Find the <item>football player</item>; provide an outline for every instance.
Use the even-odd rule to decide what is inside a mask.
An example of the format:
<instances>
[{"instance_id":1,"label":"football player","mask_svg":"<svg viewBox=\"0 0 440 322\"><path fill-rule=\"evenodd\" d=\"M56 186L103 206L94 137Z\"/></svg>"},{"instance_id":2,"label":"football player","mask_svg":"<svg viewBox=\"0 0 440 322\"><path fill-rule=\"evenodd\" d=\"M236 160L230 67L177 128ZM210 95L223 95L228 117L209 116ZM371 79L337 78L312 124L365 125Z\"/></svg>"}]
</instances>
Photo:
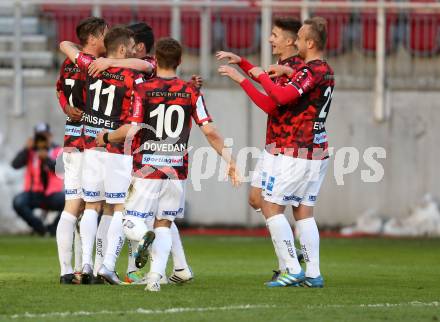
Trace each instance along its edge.
<instances>
[{"instance_id":1,"label":"football player","mask_svg":"<svg viewBox=\"0 0 440 322\"><path fill-rule=\"evenodd\" d=\"M295 44L297 37L298 31L301 26L301 22L293 18L287 18L279 17L274 20L271 34L269 41L272 46L272 52L278 59L277 64L281 66L288 66L295 70L302 65L303 61L298 55L298 51ZM260 156L256 165L253 176L249 196L249 203L256 211L261 211L262 199L262 186L264 186L267 178L267 174L270 170L273 157L271 148L275 141L279 125L278 121L282 110L276 110L267 115L266 142L266 148ZM264 99L270 99L265 95L259 93L250 80L246 78L233 68L228 66L222 66L220 69L221 74L229 77L241 85L244 91L248 93L256 93L260 99L253 101L264 110L260 103L262 95L267 97ZM228 59L228 64L237 64L248 76L250 71L254 66L247 59L230 52L219 51L216 55L218 59ZM286 271L286 264L282 257L278 257L279 265L278 269L273 271L274 273L271 280L276 280L281 273ZM278 84L286 84L288 80L287 76L281 75L280 77L276 77L272 80ZM301 251L296 249L298 260L303 261L303 255ZM250 95L251 99L254 96ZM277 249L274 244L275 250Z\"/></svg>"},{"instance_id":2,"label":"football player","mask_svg":"<svg viewBox=\"0 0 440 322\"><path fill-rule=\"evenodd\" d=\"M141 75L131 69L116 67L112 67L95 77L91 76L87 77L86 107L83 119L85 151L82 177L83 181L83 195L86 205L80 228L83 250L83 260L82 281L86 284L93 280L92 261L92 251L97 229L97 206L102 199L113 206L113 215L107 232L107 245L103 263L96 274L112 284L120 284L120 280L114 270L116 260L121 250L125 238L122 227L122 223L125 199L131 179L132 161L132 154L124 154L123 145L119 144L110 144L105 147L105 151L96 149L95 139L97 134L103 129L114 130L127 122L131 107L134 82L143 78ZM111 29L104 39L107 57L121 60L135 57L135 51L134 32L124 27L115 26ZM75 60L79 68L86 74L94 59L81 52L70 43L64 42L60 46L61 50L70 58Z\"/></svg>"},{"instance_id":3,"label":"football player","mask_svg":"<svg viewBox=\"0 0 440 322\"><path fill-rule=\"evenodd\" d=\"M66 58L62 65L57 85L57 92L60 105L66 115L66 119L64 141L63 160L65 171L64 175L65 195L65 206L58 223L56 235L61 272L60 284L70 284L75 282L72 265L72 250L73 238L77 219L81 213L83 206L81 190L81 176L83 152L83 127L81 120L85 106L85 93L86 75L75 65L74 61ZM104 36L108 28L106 23L102 18L90 17L80 22L76 28L76 33L84 54L99 57L105 53L104 42ZM75 250L80 250L80 244L76 243ZM77 240L79 236L75 234Z\"/></svg>"},{"instance_id":4,"label":"football player","mask_svg":"<svg viewBox=\"0 0 440 322\"><path fill-rule=\"evenodd\" d=\"M185 184L188 172L188 158L187 151L192 119L200 128L210 144L220 154L225 151L223 139L212 123L212 119L206 108L203 97L199 90L187 82L176 77L176 69L181 64L182 48L178 41L171 38L163 38L157 42L155 54L157 62L157 77L136 85L132 121L134 125L121 127L117 131L101 133L96 140L101 145L126 140L127 134L140 124L144 124L138 134L141 139L139 147L134 155L134 169L133 192L126 204L127 214L126 219L132 229L131 238L140 241L137 254L139 266L144 266L148 258L148 244L151 239L149 230L143 218L154 217L154 233L156 237L152 245L151 254L152 258L151 267L146 279L146 291L160 291L160 280L165 274L166 265L172 246L172 238L171 227L174 220L184 216ZM225 152L223 156L229 165L229 175L233 184L237 185L239 181L234 160Z\"/></svg>"},{"instance_id":5,"label":"football player","mask_svg":"<svg viewBox=\"0 0 440 322\"><path fill-rule=\"evenodd\" d=\"M146 62L145 67L147 71L144 73L145 79L153 78L156 74L156 60L150 53L154 44L154 36L152 28L145 23L140 22L127 26L134 32L136 47L136 58L140 59ZM173 260L173 274L169 277L169 281L173 283L182 283L193 279L193 273L187 262L185 254L177 226L173 221L171 228L173 244L171 253ZM141 281L143 277L143 273L139 271L135 264L135 251L139 242L132 240L128 240L129 258L127 269L127 273L124 281L128 283L136 283ZM111 67L132 66L130 60L119 60L101 57L90 64L89 69L89 74L96 76L103 71ZM201 76L193 75L190 81L195 87L200 88L202 84ZM168 279L164 278L161 282L166 283Z\"/></svg>"}]
</instances>

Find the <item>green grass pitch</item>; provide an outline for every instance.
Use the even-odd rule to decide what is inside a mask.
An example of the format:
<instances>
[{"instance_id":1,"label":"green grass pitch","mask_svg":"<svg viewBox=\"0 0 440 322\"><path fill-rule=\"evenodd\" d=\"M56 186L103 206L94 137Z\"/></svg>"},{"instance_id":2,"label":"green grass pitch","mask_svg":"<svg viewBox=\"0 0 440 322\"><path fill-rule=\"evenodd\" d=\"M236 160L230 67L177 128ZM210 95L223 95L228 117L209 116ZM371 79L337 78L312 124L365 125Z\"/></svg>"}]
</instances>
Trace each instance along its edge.
<instances>
[{"instance_id":1,"label":"green grass pitch","mask_svg":"<svg viewBox=\"0 0 440 322\"><path fill-rule=\"evenodd\" d=\"M440 319L440 240L350 239L321 239L321 267L326 283L325 289L284 288L267 290L263 283L271 276L271 271L276 265L271 242L266 238L210 237L184 237L184 243L188 258L197 278L191 283L183 286L165 285L159 293L147 293L142 286L76 285L62 286L58 284L58 265L55 240L16 236L12 237L0 237L0 321L218 321L288 321L301 320L324 321L362 321L366 320L411 321L436 321ZM118 263L118 270L122 277L126 267L127 257L124 251Z\"/></svg>"}]
</instances>

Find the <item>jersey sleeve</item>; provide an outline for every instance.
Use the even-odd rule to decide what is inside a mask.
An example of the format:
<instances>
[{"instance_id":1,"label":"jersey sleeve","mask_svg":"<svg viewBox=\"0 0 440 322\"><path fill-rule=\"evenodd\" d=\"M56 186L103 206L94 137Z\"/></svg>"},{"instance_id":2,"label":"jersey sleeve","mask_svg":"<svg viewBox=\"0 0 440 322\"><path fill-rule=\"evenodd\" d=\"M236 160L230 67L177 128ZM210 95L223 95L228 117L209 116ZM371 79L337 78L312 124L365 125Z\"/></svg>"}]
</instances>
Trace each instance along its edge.
<instances>
[{"instance_id":1,"label":"jersey sleeve","mask_svg":"<svg viewBox=\"0 0 440 322\"><path fill-rule=\"evenodd\" d=\"M241 60L239 64L238 65L246 74L246 75L250 76L253 80L258 82L258 79L252 76L249 72L251 69L255 67L252 63L249 62L246 58L242 57L241 56Z\"/></svg>"},{"instance_id":2,"label":"jersey sleeve","mask_svg":"<svg viewBox=\"0 0 440 322\"><path fill-rule=\"evenodd\" d=\"M201 92L197 91L192 95L194 95L193 100L193 107L192 116L196 124L200 126L204 125L213 121L210 115L209 114L205 104L204 98Z\"/></svg>"},{"instance_id":3,"label":"jersey sleeve","mask_svg":"<svg viewBox=\"0 0 440 322\"><path fill-rule=\"evenodd\" d=\"M239 84L246 93L251 100L261 109L266 113L269 114L273 112L276 108L276 104L273 100L272 98L265 94L260 92L252 83L250 80L246 79Z\"/></svg>"},{"instance_id":4,"label":"jersey sleeve","mask_svg":"<svg viewBox=\"0 0 440 322\"><path fill-rule=\"evenodd\" d=\"M76 63L79 68L83 71L87 71L89 66L94 60L95 59L88 55L83 54L85 53L80 52L77 57L76 59Z\"/></svg>"},{"instance_id":5,"label":"jersey sleeve","mask_svg":"<svg viewBox=\"0 0 440 322\"><path fill-rule=\"evenodd\" d=\"M267 94L273 98L276 103L280 105L284 105L295 102L300 97L308 92L313 89L317 81L317 80L310 68L305 66L296 73L286 85L280 85L274 84L267 74L263 73L258 77L260 82Z\"/></svg>"},{"instance_id":6,"label":"jersey sleeve","mask_svg":"<svg viewBox=\"0 0 440 322\"><path fill-rule=\"evenodd\" d=\"M310 91L314 87L317 82L317 77L315 76L310 68L306 66L304 66L304 67L297 71L291 79L291 81L287 84L292 86L298 91L300 95L302 95Z\"/></svg>"}]
</instances>

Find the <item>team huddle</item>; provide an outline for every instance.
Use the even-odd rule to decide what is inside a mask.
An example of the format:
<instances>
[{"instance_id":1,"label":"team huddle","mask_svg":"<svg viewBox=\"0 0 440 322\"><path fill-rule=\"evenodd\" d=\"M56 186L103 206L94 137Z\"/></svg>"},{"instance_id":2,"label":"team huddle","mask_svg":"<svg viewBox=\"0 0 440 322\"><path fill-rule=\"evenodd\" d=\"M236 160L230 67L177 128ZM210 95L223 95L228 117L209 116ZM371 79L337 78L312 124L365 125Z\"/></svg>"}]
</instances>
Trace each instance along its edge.
<instances>
[{"instance_id":1,"label":"team huddle","mask_svg":"<svg viewBox=\"0 0 440 322\"><path fill-rule=\"evenodd\" d=\"M70 284L76 281L72 264L72 248L75 243L75 260L81 268L80 280L82 284L108 283L113 284L145 284L148 291L158 291L163 283L184 283L194 278L187 262L175 219L183 217L185 209L185 189L188 172L188 143L193 119L215 151L229 164L228 174L234 187L241 181L233 158L225 148L222 136L214 126L201 91L202 79L195 75L188 81L180 79L175 73L182 60L182 46L173 38L161 38L155 43L152 29L144 23L109 28L103 19L92 17L81 22L76 30L80 45L63 40L59 47L67 57L61 69L57 89L60 105L67 116L65 130L63 159L66 203L57 228L57 241L61 272L60 283ZM326 40L326 21L317 17L305 21L302 27L295 19L283 18L275 20L270 41L279 61L266 71L253 65L243 57L223 51L217 53L218 60L227 59L229 64L219 67L219 73L237 82L256 105L268 114L266 145L254 172L249 202L254 209L261 209L272 239L279 266L271 280L265 284L269 287L296 286L323 287L324 282L319 269L319 234L313 215L313 208L327 169L328 147L325 123L334 87L333 71L322 58ZM127 274L123 283L115 272L115 265L126 239L129 247ZM292 205L302 252L295 251L293 232L284 214L287 205ZM265 93L261 92L244 76L230 65L237 64L246 74L261 84ZM173 273L168 279L165 272L170 253L173 260ZM150 271L145 275L140 271L150 260ZM305 273L299 263L303 257L306 267ZM79 235L75 234L79 218ZM154 56L149 55L154 44Z\"/></svg>"}]
</instances>

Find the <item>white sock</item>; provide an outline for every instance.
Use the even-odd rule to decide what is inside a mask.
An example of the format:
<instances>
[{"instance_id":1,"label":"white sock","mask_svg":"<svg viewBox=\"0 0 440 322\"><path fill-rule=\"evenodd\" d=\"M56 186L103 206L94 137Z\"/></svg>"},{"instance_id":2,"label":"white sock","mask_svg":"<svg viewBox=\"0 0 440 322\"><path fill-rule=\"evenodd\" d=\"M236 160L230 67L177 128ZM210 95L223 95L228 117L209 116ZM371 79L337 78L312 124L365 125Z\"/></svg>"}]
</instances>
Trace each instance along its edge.
<instances>
[{"instance_id":1,"label":"white sock","mask_svg":"<svg viewBox=\"0 0 440 322\"><path fill-rule=\"evenodd\" d=\"M63 211L60 217L57 227L56 233L56 237L58 252L59 259L61 271L61 275L69 274L73 274L72 261L72 253L74 231L77 218L73 215L66 211Z\"/></svg>"},{"instance_id":2,"label":"white sock","mask_svg":"<svg viewBox=\"0 0 440 322\"><path fill-rule=\"evenodd\" d=\"M286 270L286 264L283 259L280 255L274 239L273 238L271 239L273 244L274 248L278 261L278 267L281 272L285 272Z\"/></svg>"},{"instance_id":3,"label":"white sock","mask_svg":"<svg viewBox=\"0 0 440 322\"><path fill-rule=\"evenodd\" d=\"M127 274L131 272L137 271L140 270L136 267L135 263L135 259L134 254L136 251L139 244L139 242L134 240L128 240L128 259Z\"/></svg>"},{"instance_id":4,"label":"white sock","mask_svg":"<svg viewBox=\"0 0 440 322\"><path fill-rule=\"evenodd\" d=\"M274 244L278 251L276 253L278 257L280 257L285 264L290 273L296 274L301 271L301 267L296 256L293 233L289 223L284 215L285 214L278 214L266 220L267 226L269 230Z\"/></svg>"},{"instance_id":5,"label":"white sock","mask_svg":"<svg viewBox=\"0 0 440 322\"><path fill-rule=\"evenodd\" d=\"M80 234L79 230L75 227L74 232L74 256L75 268L75 272L81 272L82 268L82 247Z\"/></svg>"},{"instance_id":6,"label":"white sock","mask_svg":"<svg viewBox=\"0 0 440 322\"><path fill-rule=\"evenodd\" d=\"M281 257L278 251L278 247L277 247L273 238L271 238L274 248L278 262L278 267L281 273L286 271L286 265L284 261ZM262 213L261 212L261 208L260 208L255 211ZM262 218L265 220L266 220L264 216L262 214Z\"/></svg>"},{"instance_id":7,"label":"white sock","mask_svg":"<svg viewBox=\"0 0 440 322\"><path fill-rule=\"evenodd\" d=\"M297 231L302 250L304 254L304 259L306 263L306 273L305 273L307 277L315 278L320 275L319 260L319 246L320 240L318 228L315 220L312 216L312 218L307 218L296 222L296 231Z\"/></svg>"},{"instance_id":8,"label":"white sock","mask_svg":"<svg viewBox=\"0 0 440 322\"><path fill-rule=\"evenodd\" d=\"M111 215L102 214L100 222L97 230L96 239L96 250L95 254L94 273L96 277L97 273L103 262L107 246L107 236L108 230L112 219Z\"/></svg>"},{"instance_id":9,"label":"white sock","mask_svg":"<svg viewBox=\"0 0 440 322\"><path fill-rule=\"evenodd\" d=\"M169 255L171 250L172 243L172 239L171 232L170 228L164 227L159 227L154 229L155 235L155 239L152 245L152 252L151 256L152 258L150 272L160 274L162 277L165 276L165 272Z\"/></svg>"},{"instance_id":10,"label":"white sock","mask_svg":"<svg viewBox=\"0 0 440 322\"><path fill-rule=\"evenodd\" d=\"M123 212L119 211L115 211L108 230L107 239L107 248L106 250L103 264L105 265L108 270L114 271L115 267L116 261L122 249L125 240L125 236L123 230Z\"/></svg>"},{"instance_id":11,"label":"white sock","mask_svg":"<svg viewBox=\"0 0 440 322\"><path fill-rule=\"evenodd\" d=\"M187 268L189 266L188 265L183 247L183 245L179 234L179 230L174 222L171 225L170 230L171 228L172 243L171 252L173 260L173 264L174 270L178 270Z\"/></svg>"},{"instance_id":12,"label":"white sock","mask_svg":"<svg viewBox=\"0 0 440 322\"><path fill-rule=\"evenodd\" d=\"M87 264L91 266L93 265L92 254L96 236L97 228L97 224L98 214L95 210L91 209L85 209L85 210L80 223L80 234L82 246L82 264L83 266Z\"/></svg>"}]
</instances>

